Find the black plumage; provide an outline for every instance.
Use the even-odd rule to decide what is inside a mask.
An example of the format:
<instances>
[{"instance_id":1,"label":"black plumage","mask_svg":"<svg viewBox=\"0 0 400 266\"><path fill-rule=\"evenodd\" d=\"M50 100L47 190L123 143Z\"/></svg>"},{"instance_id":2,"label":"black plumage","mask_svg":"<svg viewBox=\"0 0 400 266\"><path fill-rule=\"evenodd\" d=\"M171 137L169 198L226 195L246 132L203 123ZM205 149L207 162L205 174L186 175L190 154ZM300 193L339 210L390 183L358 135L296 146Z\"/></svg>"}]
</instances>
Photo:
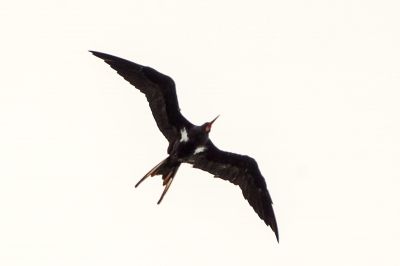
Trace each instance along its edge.
<instances>
[{"instance_id":1,"label":"black plumage","mask_svg":"<svg viewBox=\"0 0 400 266\"><path fill-rule=\"evenodd\" d=\"M90 51L96 56L102 59L121 75L125 79L145 94L158 127L169 142L168 152L169 156L153 168L137 183L136 187L149 176L162 175L165 188L158 203L160 203L171 184L174 177L181 163L189 163L194 167L208 172L219 178L227 180L241 188L244 197L263 221L272 228L279 242L279 235L271 198L264 179L255 160L251 157L219 150L209 139L209 134L212 124L217 118L200 126L193 125L181 114L176 93L175 84L171 78L159 72L152 68L140 65L124 59L103 53Z\"/></svg>"}]
</instances>

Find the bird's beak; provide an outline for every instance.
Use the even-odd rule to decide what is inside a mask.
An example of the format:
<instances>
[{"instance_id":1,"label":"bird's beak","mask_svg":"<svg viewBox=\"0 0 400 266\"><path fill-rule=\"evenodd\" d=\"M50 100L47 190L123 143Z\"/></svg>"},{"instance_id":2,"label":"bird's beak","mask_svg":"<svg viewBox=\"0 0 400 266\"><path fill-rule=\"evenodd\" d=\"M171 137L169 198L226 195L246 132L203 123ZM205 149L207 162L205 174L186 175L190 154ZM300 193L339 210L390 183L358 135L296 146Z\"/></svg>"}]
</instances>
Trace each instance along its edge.
<instances>
[{"instance_id":1,"label":"bird's beak","mask_svg":"<svg viewBox=\"0 0 400 266\"><path fill-rule=\"evenodd\" d=\"M218 114L218 116L214 118L210 123L209 121L210 126L216 121L219 116Z\"/></svg>"}]
</instances>

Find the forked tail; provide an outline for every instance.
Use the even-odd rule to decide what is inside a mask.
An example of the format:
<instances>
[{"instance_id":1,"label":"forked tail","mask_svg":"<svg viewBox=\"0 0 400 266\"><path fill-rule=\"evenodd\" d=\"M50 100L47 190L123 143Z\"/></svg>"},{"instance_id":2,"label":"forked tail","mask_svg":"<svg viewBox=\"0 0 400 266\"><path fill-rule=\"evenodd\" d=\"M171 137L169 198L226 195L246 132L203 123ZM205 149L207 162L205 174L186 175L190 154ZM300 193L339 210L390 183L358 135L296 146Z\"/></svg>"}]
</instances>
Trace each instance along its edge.
<instances>
[{"instance_id":1,"label":"forked tail","mask_svg":"<svg viewBox=\"0 0 400 266\"><path fill-rule=\"evenodd\" d=\"M169 188L179 168L181 163L180 162L171 160L170 157L168 157L162 161L153 168L141 179L139 181L134 187L138 187L144 180L150 176L161 175L163 180L163 184L165 188L157 204L160 204L165 195Z\"/></svg>"}]
</instances>

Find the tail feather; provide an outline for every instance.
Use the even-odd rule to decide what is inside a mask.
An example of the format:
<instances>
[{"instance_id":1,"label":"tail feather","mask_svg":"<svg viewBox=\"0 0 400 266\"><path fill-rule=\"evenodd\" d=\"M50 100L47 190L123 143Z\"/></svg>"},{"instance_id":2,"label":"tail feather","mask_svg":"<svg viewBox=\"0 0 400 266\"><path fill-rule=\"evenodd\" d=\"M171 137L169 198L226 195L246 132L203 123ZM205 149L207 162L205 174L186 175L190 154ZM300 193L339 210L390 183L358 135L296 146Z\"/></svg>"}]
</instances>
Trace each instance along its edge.
<instances>
[{"instance_id":1,"label":"tail feather","mask_svg":"<svg viewBox=\"0 0 400 266\"><path fill-rule=\"evenodd\" d=\"M171 185L174 178L179 167L179 165L171 169L171 170L167 175L163 175L163 184L165 187L165 188L157 204L160 204L168 190L170 186Z\"/></svg>"},{"instance_id":2,"label":"tail feather","mask_svg":"<svg viewBox=\"0 0 400 266\"><path fill-rule=\"evenodd\" d=\"M161 167L161 165L165 163L168 158L166 159L165 159L158 164L154 167L142 178L141 178L135 186L136 189L145 179L146 179L150 176L152 176L156 175L157 170Z\"/></svg>"},{"instance_id":3,"label":"tail feather","mask_svg":"<svg viewBox=\"0 0 400 266\"><path fill-rule=\"evenodd\" d=\"M162 175L164 190L157 204L160 204L168 190L179 168L181 163L176 161L172 161L169 157L162 161L154 167L141 179L139 181L134 187L138 187L144 180L150 176L161 175Z\"/></svg>"}]
</instances>

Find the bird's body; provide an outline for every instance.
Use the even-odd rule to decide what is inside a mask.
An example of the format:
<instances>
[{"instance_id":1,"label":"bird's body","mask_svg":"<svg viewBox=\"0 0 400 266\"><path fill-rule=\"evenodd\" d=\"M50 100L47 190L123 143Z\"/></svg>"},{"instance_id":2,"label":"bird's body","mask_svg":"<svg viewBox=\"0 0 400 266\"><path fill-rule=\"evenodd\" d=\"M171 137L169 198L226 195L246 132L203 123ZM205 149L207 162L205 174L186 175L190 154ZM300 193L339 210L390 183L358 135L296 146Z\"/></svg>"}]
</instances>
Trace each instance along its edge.
<instances>
[{"instance_id":1,"label":"bird's body","mask_svg":"<svg viewBox=\"0 0 400 266\"><path fill-rule=\"evenodd\" d=\"M172 148L169 152L170 156L174 157L183 162L188 160L195 155L198 154L206 149L206 145L208 140L209 140L208 136L208 132L204 131L203 127L199 126L194 126L188 129L184 127L180 130L181 138L176 140L173 144Z\"/></svg>"},{"instance_id":2,"label":"bird's body","mask_svg":"<svg viewBox=\"0 0 400 266\"><path fill-rule=\"evenodd\" d=\"M149 176L161 175L165 188L158 202L161 202L181 164L186 163L192 164L194 168L198 168L211 173L216 177L227 180L241 188L243 195L263 221L271 227L279 242L279 235L271 198L267 189L265 181L255 160L249 156L232 153L219 150L209 139L209 134L212 125L217 118L200 126L190 123L180 112L174 82L171 78L151 68L134 63L127 60L103 53L90 51L96 56L102 59L120 74L124 78L138 89L145 94L158 127L169 142L167 151L168 157L155 166L137 183L136 187Z\"/></svg>"}]
</instances>

